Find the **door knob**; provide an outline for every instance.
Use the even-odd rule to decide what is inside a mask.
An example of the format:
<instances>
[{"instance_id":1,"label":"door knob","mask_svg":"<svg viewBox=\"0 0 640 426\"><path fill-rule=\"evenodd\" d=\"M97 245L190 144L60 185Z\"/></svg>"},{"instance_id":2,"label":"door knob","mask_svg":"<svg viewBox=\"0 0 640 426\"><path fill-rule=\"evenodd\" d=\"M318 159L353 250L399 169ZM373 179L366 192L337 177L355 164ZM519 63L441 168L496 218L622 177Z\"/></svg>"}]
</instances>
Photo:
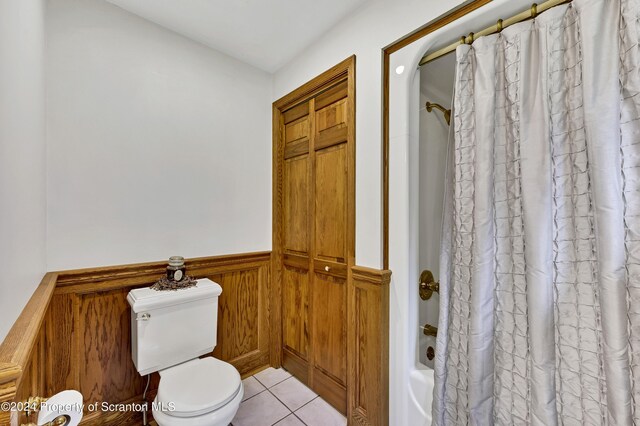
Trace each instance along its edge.
<instances>
[{"instance_id":1,"label":"door knob","mask_svg":"<svg viewBox=\"0 0 640 426\"><path fill-rule=\"evenodd\" d=\"M423 270L420 276L419 290L420 298L423 300L427 300L431 298L434 292L439 292L439 283L434 280L433 273L429 270Z\"/></svg>"}]
</instances>

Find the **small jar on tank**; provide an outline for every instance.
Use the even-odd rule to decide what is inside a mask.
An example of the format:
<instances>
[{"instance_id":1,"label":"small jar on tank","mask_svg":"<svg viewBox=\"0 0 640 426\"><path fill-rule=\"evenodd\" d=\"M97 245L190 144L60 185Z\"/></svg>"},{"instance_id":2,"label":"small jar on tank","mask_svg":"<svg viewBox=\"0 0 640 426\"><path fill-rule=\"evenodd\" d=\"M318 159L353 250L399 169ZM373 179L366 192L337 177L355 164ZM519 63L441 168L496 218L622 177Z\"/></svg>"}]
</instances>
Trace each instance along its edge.
<instances>
[{"instance_id":1,"label":"small jar on tank","mask_svg":"<svg viewBox=\"0 0 640 426\"><path fill-rule=\"evenodd\" d=\"M166 269L167 275L168 280L177 282L181 281L184 277L186 273L186 268L184 262L184 257L180 256L171 256L169 259L169 264Z\"/></svg>"}]
</instances>

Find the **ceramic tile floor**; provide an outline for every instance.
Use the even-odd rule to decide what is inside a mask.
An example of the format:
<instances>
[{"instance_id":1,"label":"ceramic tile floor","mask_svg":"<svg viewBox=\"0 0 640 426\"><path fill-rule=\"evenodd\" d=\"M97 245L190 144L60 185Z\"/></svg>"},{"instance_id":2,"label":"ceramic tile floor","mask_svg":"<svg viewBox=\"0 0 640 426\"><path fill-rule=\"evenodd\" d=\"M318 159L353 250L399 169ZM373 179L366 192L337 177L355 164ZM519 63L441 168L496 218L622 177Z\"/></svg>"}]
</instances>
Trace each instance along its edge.
<instances>
[{"instance_id":1,"label":"ceramic tile floor","mask_svg":"<svg viewBox=\"0 0 640 426\"><path fill-rule=\"evenodd\" d=\"M238 411L232 422L233 426L344 426L348 423L345 417L303 384L283 369L275 369L271 367L243 380L245 395Z\"/></svg>"}]
</instances>

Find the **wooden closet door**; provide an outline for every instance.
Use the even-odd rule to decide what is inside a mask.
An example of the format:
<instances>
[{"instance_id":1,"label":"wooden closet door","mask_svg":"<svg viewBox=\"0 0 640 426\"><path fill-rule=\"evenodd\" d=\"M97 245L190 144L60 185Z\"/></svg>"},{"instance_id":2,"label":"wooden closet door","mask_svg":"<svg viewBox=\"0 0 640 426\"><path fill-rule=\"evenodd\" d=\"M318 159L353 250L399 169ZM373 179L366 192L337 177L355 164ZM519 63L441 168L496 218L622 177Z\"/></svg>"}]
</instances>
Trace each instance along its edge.
<instances>
[{"instance_id":1,"label":"wooden closet door","mask_svg":"<svg viewBox=\"0 0 640 426\"><path fill-rule=\"evenodd\" d=\"M283 202L283 254L282 293L282 329L284 356L283 362L286 367L308 385L308 374L310 331L309 317L310 301L310 278L309 274L311 258L311 223L312 208L311 203L312 189L310 184L312 156L310 152L311 140L311 131L313 116L309 114L310 102L306 102L283 113L284 139Z\"/></svg>"},{"instance_id":2,"label":"wooden closet door","mask_svg":"<svg viewBox=\"0 0 640 426\"><path fill-rule=\"evenodd\" d=\"M350 296L348 285L355 252L355 189L354 87L354 58L350 58L327 72L330 77L324 81L313 80L274 104L274 160L274 273L279 291L276 296L281 308L274 313L281 318L281 360L283 367L345 414L347 408L348 366L347 339Z\"/></svg>"},{"instance_id":3,"label":"wooden closet door","mask_svg":"<svg viewBox=\"0 0 640 426\"><path fill-rule=\"evenodd\" d=\"M313 292L313 331L312 335L313 357L313 389L335 406L346 412L347 360L347 309L348 231L348 205L349 185L347 82L345 81L316 97L314 101L315 117L313 144L315 157L314 178L314 200Z\"/></svg>"}]
</instances>

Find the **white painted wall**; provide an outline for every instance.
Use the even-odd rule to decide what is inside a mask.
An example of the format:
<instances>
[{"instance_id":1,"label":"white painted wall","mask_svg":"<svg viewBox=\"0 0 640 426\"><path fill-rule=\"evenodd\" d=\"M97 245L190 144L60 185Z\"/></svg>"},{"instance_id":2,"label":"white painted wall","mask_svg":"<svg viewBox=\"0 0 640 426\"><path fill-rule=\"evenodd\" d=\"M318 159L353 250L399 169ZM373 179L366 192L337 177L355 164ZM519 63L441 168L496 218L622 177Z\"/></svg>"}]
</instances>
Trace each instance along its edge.
<instances>
[{"instance_id":1,"label":"white painted wall","mask_svg":"<svg viewBox=\"0 0 640 426\"><path fill-rule=\"evenodd\" d=\"M45 258L45 228L46 224L45 187L45 117L44 94L44 5L42 0L0 0L0 255L2 270L0 277L0 342L2 341L40 281L46 269Z\"/></svg>"},{"instance_id":2,"label":"white painted wall","mask_svg":"<svg viewBox=\"0 0 640 426\"><path fill-rule=\"evenodd\" d=\"M279 98L352 54L356 54L356 248L356 264L378 268L382 266L381 174L382 49L396 40L452 8L462 0L375 0L368 3L343 20L292 61L274 74L274 99Z\"/></svg>"},{"instance_id":3,"label":"white painted wall","mask_svg":"<svg viewBox=\"0 0 640 426\"><path fill-rule=\"evenodd\" d=\"M133 15L109 3L98 0L49 0L47 11L47 117L48 133L47 176L48 228L47 257L49 270L119 264L162 259L174 254L191 257L254 251L271 249L271 122L272 76Z\"/></svg>"}]
</instances>

